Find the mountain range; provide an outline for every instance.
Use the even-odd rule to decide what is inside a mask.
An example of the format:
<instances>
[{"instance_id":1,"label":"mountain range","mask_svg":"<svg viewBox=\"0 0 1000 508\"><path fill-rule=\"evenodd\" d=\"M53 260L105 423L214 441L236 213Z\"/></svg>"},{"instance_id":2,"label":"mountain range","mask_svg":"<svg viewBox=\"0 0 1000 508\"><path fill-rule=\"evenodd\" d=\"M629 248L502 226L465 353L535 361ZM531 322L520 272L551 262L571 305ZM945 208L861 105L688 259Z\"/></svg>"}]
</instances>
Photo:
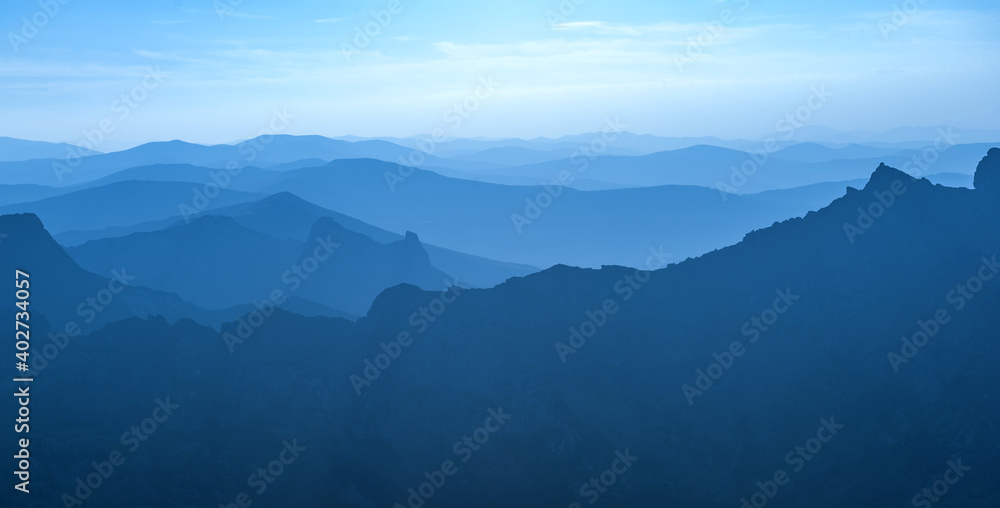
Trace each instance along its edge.
<instances>
[{"instance_id":1,"label":"mountain range","mask_svg":"<svg viewBox=\"0 0 1000 508\"><path fill-rule=\"evenodd\" d=\"M259 492L261 502L291 505L406 506L424 482L434 483L430 503L458 506L567 506L598 500L609 505L737 506L756 498L793 506L846 506L860 499L877 506L907 506L946 470L961 465L961 483L948 492L947 502L963 506L996 506L1000 490L991 465L999 451L996 371L1000 264L1000 149L992 149L977 166L974 189L947 188L880 164L865 182L818 210L750 232L735 245L650 271L612 265L593 270L560 265L486 289L421 289L405 283L382 292L358 322L262 309L263 318L241 342L228 342L255 313L221 326L221 333L192 321L137 317L110 323L68 346L37 381L38 432L47 435L31 452L56 458L39 481L40 495L54 503L116 448L121 434L169 397L175 413L89 501L156 505L158 491L189 505L225 505L246 488L247 464L265 464L284 448L301 451L293 474ZM71 292L88 282L62 276L73 263L33 216L5 216L0 253L27 272L51 277L38 281L40 316L45 291ZM93 397L79 397L61 388L84 378ZM159 490L136 479L157 476ZM325 219L315 227L325 232L337 222ZM41 338L52 324L38 321ZM95 360L115 368L95 369Z\"/></svg>"}]
</instances>

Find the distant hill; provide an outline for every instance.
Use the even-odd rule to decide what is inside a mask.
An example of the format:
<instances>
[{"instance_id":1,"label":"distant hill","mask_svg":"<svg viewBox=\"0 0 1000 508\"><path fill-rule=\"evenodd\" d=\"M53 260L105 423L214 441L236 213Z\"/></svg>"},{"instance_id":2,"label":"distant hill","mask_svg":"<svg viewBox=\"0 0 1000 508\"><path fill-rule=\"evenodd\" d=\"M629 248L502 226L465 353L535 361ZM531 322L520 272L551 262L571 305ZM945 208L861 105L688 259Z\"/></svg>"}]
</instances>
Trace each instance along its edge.
<instances>
[{"instance_id":1,"label":"distant hill","mask_svg":"<svg viewBox=\"0 0 1000 508\"><path fill-rule=\"evenodd\" d=\"M791 145L773 153L774 157L791 161L811 163L847 159L870 159L895 155L904 150L892 148L885 148L856 144L851 144L836 148L832 148L815 142L807 142Z\"/></svg>"},{"instance_id":2,"label":"distant hill","mask_svg":"<svg viewBox=\"0 0 1000 508\"><path fill-rule=\"evenodd\" d=\"M34 201L66 193L65 189L47 186L28 184L16 184L10 185L4 184L0 184L0 206L19 203Z\"/></svg>"},{"instance_id":3,"label":"distant hill","mask_svg":"<svg viewBox=\"0 0 1000 508\"><path fill-rule=\"evenodd\" d=\"M397 165L371 160L342 160L320 167L283 172L280 181L255 191L267 193L290 192L309 201L390 231L418 231L425 242L473 255L539 267L562 263L580 266L598 266L611 263L642 266L649 255L649 249L663 247L674 254L673 262L737 242L746 231L806 212L799 206L763 203L738 196L724 197L718 190L689 186L670 186L585 192L556 186L506 186L445 177L428 171L416 170L392 190L386 179L399 174Z\"/></svg>"},{"instance_id":4,"label":"distant hill","mask_svg":"<svg viewBox=\"0 0 1000 508\"><path fill-rule=\"evenodd\" d=\"M356 158L371 158L395 162L407 159L414 153L413 149L378 140L351 142L316 136L273 135L256 138L234 145L201 145L178 140L146 143L123 151L84 157L76 161L67 161L64 156L20 162L0 162L0 177L7 183L30 183L57 186L78 184L99 179L124 169L159 164L186 164L211 168L278 165L308 159L330 160ZM425 164L443 167L485 169L499 166L490 164L456 161L420 153Z\"/></svg>"},{"instance_id":5,"label":"distant hill","mask_svg":"<svg viewBox=\"0 0 1000 508\"><path fill-rule=\"evenodd\" d=\"M95 155L100 152L65 143L56 143L26 140L0 136L0 162L23 161L34 159L54 159L66 157L70 154L76 154L80 156Z\"/></svg>"},{"instance_id":6,"label":"distant hill","mask_svg":"<svg viewBox=\"0 0 1000 508\"><path fill-rule=\"evenodd\" d=\"M274 290L353 315L364 315L375 296L383 290L396 284L408 283L431 290L446 287L448 275L432 267L426 252L414 235L407 235L406 239L388 244L381 244L364 235L346 230L329 218L319 218L309 232L298 240L280 239L243 227L231 217L211 215L159 231L132 234L124 237L95 240L67 250L83 268L99 273L124 265L140 275L148 286L176 294L204 308L219 309L270 299Z\"/></svg>"},{"instance_id":7,"label":"distant hill","mask_svg":"<svg viewBox=\"0 0 1000 508\"><path fill-rule=\"evenodd\" d=\"M633 186L694 185L712 188L724 188L737 193L751 193L809 185L824 182L858 179L867 176L860 168L876 166L881 162L905 169L922 177L930 174L950 172L970 174L981 156L992 144L958 144L940 152L933 152L933 164L922 163L923 151L913 150L848 147L834 150L816 144L797 149L793 147L767 154L760 143L748 152L704 145L634 157L598 156L592 159L560 160L527 165L505 169L502 174L508 176L541 178L552 180L564 171L613 184ZM876 153L880 151L896 152L891 155L875 155L858 159L867 152ZM832 159L838 150L844 150L847 157Z\"/></svg>"},{"instance_id":8,"label":"distant hill","mask_svg":"<svg viewBox=\"0 0 1000 508\"><path fill-rule=\"evenodd\" d=\"M209 214L230 216L241 226L279 239L299 240L306 238L316 221L323 216L330 217L346 229L365 235L380 243L390 243L405 239L402 235L378 228L349 216L312 204L288 192L283 192L254 201L213 209ZM425 244L431 263L452 277L457 277L463 284L475 287L491 287L515 276L523 276L538 270L533 266L504 262L463 253L429 244ZM53 236L63 245L69 247L77 246L93 240L121 237L140 232L154 232L174 225L183 219L174 216L164 219L160 219L127 226L110 227L93 230L81 230L65 231Z\"/></svg>"},{"instance_id":9,"label":"distant hill","mask_svg":"<svg viewBox=\"0 0 1000 508\"><path fill-rule=\"evenodd\" d=\"M241 314L236 312L214 313L197 307L173 294L149 289L142 277L133 267L119 265L103 270L98 274L84 270L48 235L38 217L32 214L0 215L0 231L6 232L0 243L0 264L12 270L22 270L28 274L31 312L39 323L45 320L56 333L67 333L67 324L71 334L78 334L96 329L107 323L131 317L163 316L172 322L182 318L192 318L205 325L216 325L225 319L233 319Z\"/></svg>"},{"instance_id":10,"label":"distant hill","mask_svg":"<svg viewBox=\"0 0 1000 508\"><path fill-rule=\"evenodd\" d=\"M203 203L206 210L258 199L263 195L224 189L210 200L202 193L203 200L195 201L199 192L204 190L204 183L139 181L121 181L98 187L85 189L36 201L0 206L0 214L33 213L39 216L50 231L55 233L72 230L91 230L119 226L126 226L144 222L178 216L186 211L181 205L189 207L192 213L203 211L194 207Z\"/></svg>"}]
</instances>

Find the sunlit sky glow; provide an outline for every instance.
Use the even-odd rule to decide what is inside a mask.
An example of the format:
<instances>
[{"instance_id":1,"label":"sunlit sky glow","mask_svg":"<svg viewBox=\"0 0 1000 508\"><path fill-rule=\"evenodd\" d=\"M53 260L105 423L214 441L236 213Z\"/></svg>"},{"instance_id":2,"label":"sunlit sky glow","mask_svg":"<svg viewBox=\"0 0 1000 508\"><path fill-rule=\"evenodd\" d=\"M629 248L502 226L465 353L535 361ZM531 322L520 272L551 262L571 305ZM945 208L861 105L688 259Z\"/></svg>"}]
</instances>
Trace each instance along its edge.
<instances>
[{"instance_id":1,"label":"sunlit sky glow","mask_svg":"<svg viewBox=\"0 0 1000 508\"><path fill-rule=\"evenodd\" d=\"M201 143L229 142L253 136L266 126L276 107L296 115L286 134L405 136L427 133L440 126L453 136L523 137L554 136L599 130L607 117L619 117L632 132L677 136L759 137L771 133L777 120L806 102L812 86L822 85L835 94L809 121L843 130L884 130L900 126L952 125L967 128L999 128L1000 14L994 2L918 0L813 2L735 0L694 2L575 0L541 2L494 0L466 3L432 0L400 1L398 11L371 41L345 57L344 45L353 45L358 32L392 2L264 1L252 0L124 2L70 0L32 37L22 39L23 17L41 19L37 2L7 2L2 19L6 42L0 50L0 135L37 140L80 142L82 129L97 129L102 119L112 119L109 143L131 143L178 138ZM501 86L460 122L444 120L450 107L474 95L480 80L490 76ZM164 79L123 117L121 97L143 82L147 67L160 68ZM707 43L682 69L678 64L700 34ZM706 23L714 23L722 32L708 36ZM895 5L912 13L892 18ZM236 4L221 16L215 7Z\"/></svg>"}]
</instances>

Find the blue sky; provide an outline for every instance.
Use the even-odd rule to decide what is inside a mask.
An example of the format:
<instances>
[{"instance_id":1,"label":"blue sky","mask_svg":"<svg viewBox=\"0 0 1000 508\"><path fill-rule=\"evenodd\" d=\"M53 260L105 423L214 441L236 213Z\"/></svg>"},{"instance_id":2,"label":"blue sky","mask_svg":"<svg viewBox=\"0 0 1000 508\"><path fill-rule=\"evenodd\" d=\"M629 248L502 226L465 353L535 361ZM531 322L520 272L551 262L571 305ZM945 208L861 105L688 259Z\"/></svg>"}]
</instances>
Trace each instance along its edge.
<instances>
[{"instance_id":1,"label":"blue sky","mask_svg":"<svg viewBox=\"0 0 1000 508\"><path fill-rule=\"evenodd\" d=\"M1 135L30 139L75 142L105 121L107 146L176 138L205 143L228 142L257 135L280 110L294 116L283 132L294 134L401 136L424 134L441 127L451 136L555 136L600 130L607 118L618 118L633 132L678 136L760 137L772 133L778 120L806 104L812 87L821 86L834 95L810 114L809 123L843 129L884 130L899 126L952 125L965 128L999 128L1000 14L994 2L919 0L812 2L741 0L675 2L585 0L445 2L439 0L346 2L241 0L150 2L48 0L59 9L51 16L36 2L7 2L2 19L7 41L0 50ZM379 32L369 42L355 37L368 25ZM493 93L481 88L483 79L499 84ZM372 13L393 10L378 26ZM456 118L455 103L474 106ZM159 69L156 80L146 77L150 69Z\"/></svg>"}]
</instances>

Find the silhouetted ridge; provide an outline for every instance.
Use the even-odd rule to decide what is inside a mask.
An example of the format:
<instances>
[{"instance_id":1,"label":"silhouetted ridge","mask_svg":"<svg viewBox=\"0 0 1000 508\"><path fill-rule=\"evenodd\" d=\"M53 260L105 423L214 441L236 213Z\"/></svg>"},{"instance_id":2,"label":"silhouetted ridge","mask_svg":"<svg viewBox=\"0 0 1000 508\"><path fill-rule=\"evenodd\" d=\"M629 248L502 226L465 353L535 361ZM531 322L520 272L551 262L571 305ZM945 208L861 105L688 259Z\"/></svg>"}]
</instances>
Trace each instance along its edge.
<instances>
[{"instance_id":1,"label":"silhouetted ridge","mask_svg":"<svg viewBox=\"0 0 1000 508\"><path fill-rule=\"evenodd\" d=\"M864 190L869 190L885 188L887 185L891 185L894 181L909 182L915 179L906 173L881 162L869 178L869 182L865 185Z\"/></svg>"},{"instance_id":2,"label":"silhouetted ridge","mask_svg":"<svg viewBox=\"0 0 1000 508\"><path fill-rule=\"evenodd\" d=\"M12 214L0 216L0 229L7 231L16 229L24 233L32 232L35 233L40 233L45 229L39 217L33 213L22 213L20 214Z\"/></svg>"},{"instance_id":3,"label":"silhouetted ridge","mask_svg":"<svg viewBox=\"0 0 1000 508\"><path fill-rule=\"evenodd\" d=\"M991 148L983 159L979 162L974 178L974 187L976 190L991 194L1000 194L1000 148Z\"/></svg>"},{"instance_id":4,"label":"silhouetted ridge","mask_svg":"<svg viewBox=\"0 0 1000 508\"><path fill-rule=\"evenodd\" d=\"M31 259L43 263L51 263L64 269L80 269L77 265L63 249L52 238L37 215L30 213L14 214L0 216L0 232L5 232L6 236L0 238L0 259L12 259L24 254L30 254Z\"/></svg>"}]
</instances>

